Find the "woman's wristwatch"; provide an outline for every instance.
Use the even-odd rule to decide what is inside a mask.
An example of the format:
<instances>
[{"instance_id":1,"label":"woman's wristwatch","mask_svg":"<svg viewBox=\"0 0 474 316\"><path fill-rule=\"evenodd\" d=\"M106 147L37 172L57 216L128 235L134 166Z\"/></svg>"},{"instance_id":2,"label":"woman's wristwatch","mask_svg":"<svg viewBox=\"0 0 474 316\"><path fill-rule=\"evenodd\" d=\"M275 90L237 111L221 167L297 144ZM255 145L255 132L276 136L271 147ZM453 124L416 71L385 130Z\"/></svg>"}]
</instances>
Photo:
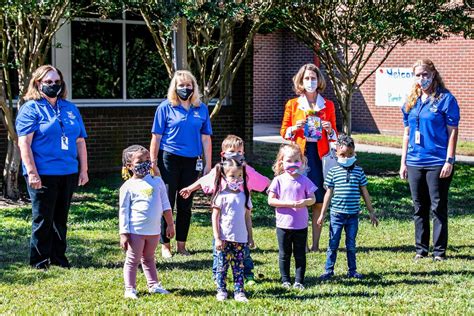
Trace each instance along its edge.
<instances>
[{"instance_id":1,"label":"woman's wristwatch","mask_svg":"<svg viewBox=\"0 0 474 316\"><path fill-rule=\"evenodd\" d=\"M447 163L452 164L450 165L454 165L455 161L455 157L447 157L446 162Z\"/></svg>"}]
</instances>

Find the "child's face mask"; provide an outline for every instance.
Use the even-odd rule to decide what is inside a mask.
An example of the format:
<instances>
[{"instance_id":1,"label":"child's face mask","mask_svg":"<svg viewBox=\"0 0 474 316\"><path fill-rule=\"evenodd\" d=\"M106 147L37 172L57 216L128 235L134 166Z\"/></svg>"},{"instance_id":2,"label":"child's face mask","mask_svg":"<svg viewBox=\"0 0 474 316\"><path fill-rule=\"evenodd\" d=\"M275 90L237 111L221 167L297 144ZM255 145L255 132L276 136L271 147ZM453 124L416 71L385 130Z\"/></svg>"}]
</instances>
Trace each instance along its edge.
<instances>
[{"instance_id":1,"label":"child's face mask","mask_svg":"<svg viewBox=\"0 0 474 316\"><path fill-rule=\"evenodd\" d=\"M242 179L230 178L226 178L227 187L231 190L234 191L242 191L244 182Z\"/></svg>"},{"instance_id":2,"label":"child's face mask","mask_svg":"<svg viewBox=\"0 0 474 316\"><path fill-rule=\"evenodd\" d=\"M283 161L283 167L285 171L291 175L297 174L300 169L302 165L302 163L301 161L295 162L287 162Z\"/></svg>"},{"instance_id":3,"label":"child's face mask","mask_svg":"<svg viewBox=\"0 0 474 316\"><path fill-rule=\"evenodd\" d=\"M343 167L349 167L353 165L356 161L356 157L354 156L350 157L338 157L337 162Z\"/></svg>"},{"instance_id":4,"label":"child's face mask","mask_svg":"<svg viewBox=\"0 0 474 316\"><path fill-rule=\"evenodd\" d=\"M149 174L150 174L151 167L152 165L151 161L148 160L137 164L133 167L133 173L139 176L141 176L143 177Z\"/></svg>"},{"instance_id":5,"label":"child's face mask","mask_svg":"<svg viewBox=\"0 0 474 316\"><path fill-rule=\"evenodd\" d=\"M243 153L236 151L238 152L225 151L227 152L224 152L222 157L226 160L232 159L237 161L241 163L243 163L245 159Z\"/></svg>"}]
</instances>

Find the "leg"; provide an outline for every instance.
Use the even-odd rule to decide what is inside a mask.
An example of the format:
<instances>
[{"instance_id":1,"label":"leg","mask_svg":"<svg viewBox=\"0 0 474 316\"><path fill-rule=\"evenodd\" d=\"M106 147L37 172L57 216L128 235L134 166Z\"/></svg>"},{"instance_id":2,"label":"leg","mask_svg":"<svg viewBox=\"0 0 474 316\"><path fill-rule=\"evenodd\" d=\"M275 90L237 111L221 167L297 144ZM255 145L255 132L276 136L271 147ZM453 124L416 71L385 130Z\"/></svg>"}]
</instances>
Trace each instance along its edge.
<instances>
[{"instance_id":1,"label":"leg","mask_svg":"<svg viewBox=\"0 0 474 316\"><path fill-rule=\"evenodd\" d=\"M192 204L194 193L188 199L184 199L178 194L176 203L177 205L176 228L177 251L184 254L187 254L186 246L186 242L189 230L191 219L191 214ZM196 181L199 173L195 170L196 166L196 158L191 158L181 157L182 162L180 176L178 183L177 191L181 190L181 189L190 185Z\"/></svg>"},{"instance_id":2,"label":"leg","mask_svg":"<svg viewBox=\"0 0 474 316\"><path fill-rule=\"evenodd\" d=\"M281 276L282 283L289 282L291 283L290 274L291 255L292 251L291 239L291 234L290 230L279 228L277 226L277 236L279 247L279 268Z\"/></svg>"},{"instance_id":3,"label":"leg","mask_svg":"<svg viewBox=\"0 0 474 316\"><path fill-rule=\"evenodd\" d=\"M315 203L312 207L312 239L313 245L312 243L311 251L319 251L319 243L320 237L322 230L322 224L321 226L317 225L317 220L319 217L321 213L322 209L322 203Z\"/></svg>"},{"instance_id":4,"label":"leg","mask_svg":"<svg viewBox=\"0 0 474 316\"><path fill-rule=\"evenodd\" d=\"M245 243L239 243L233 242L231 249L232 254L231 258L232 262L232 268L234 284L234 294L244 292L244 253L247 246Z\"/></svg>"},{"instance_id":5,"label":"leg","mask_svg":"<svg viewBox=\"0 0 474 316\"><path fill-rule=\"evenodd\" d=\"M147 281L148 289L159 283L156 266L155 259L155 251L158 245L160 239L160 235L152 235L150 236L144 236L144 241L145 239L143 250L143 255L141 260L143 271Z\"/></svg>"},{"instance_id":6,"label":"leg","mask_svg":"<svg viewBox=\"0 0 474 316\"><path fill-rule=\"evenodd\" d=\"M32 205L32 233L30 243L30 265L35 266L48 266L51 252L53 233L53 228L54 210L57 198L58 186L58 176L41 176L43 187L39 189L34 189L29 186L27 187L30 197ZM28 183L28 179L26 179L26 183Z\"/></svg>"},{"instance_id":7,"label":"leg","mask_svg":"<svg viewBox=\"0 0 474 316\"><path fill-rule=\"evenodd\" d=\"M327 256L325 268L326 272L330 273L334 273L334 268L337 257L337 251L339 246L344 220L344 215L342 214L331 212L330 216L329 239L329 244L327 252Z\"/></svg>"},{"instance_id":8,"label":"leg","mask_svg":"<svg viewBox=\"0 0 474 316\"><path fill-rule=\"evenodd\" d=\"M451 181L453 176L454 169L449 178L438 178L442 168L441 166L427 171L427 175L426 176L430 199L431 199L431 210L433 214L433 255L436 257L445 257L446 253L448 238L448 194Z\"/></svg>"},{"instance_id":9,"label":"leg","mask_svg":"<svg viewBox=\"0 0 474 316\"><path fill-rule=\"evenodd\" d=\"M65 254L67 246L66 238L67 232L67 221L72 198L72 196L77 187L78 181L78 174L60 176L60 185L58 188L58 194L56 202L54 214L53 229L54 229L51 253L51 263L64 267L70 267L69 262Z\"/></svg>"},{"instance_id":10,"label":"leg","mask_svg":"<svg viewBox=\"0 0 474 316\"><path fill-rule=\"evenodd\" d=\"M295 283L304 284L304 280L306 265L306 251L305 247L307 242L308 228L298 230L293 231L293 241L292 239L293 247L293 252L295 260L295 266L296 270L295 275Z\"/></svg>"},{"instance_id":11,"label":"leg","mask_svg":"<svg viewBox=\"0 0 474 316\"><path fill-rule=\"evenodd\" d=\"M253 268L254 270L254 264L250 254L250 249L247 244L244 248L244 274L245 278L253 279L254 277Z\"/></svg>"},{"instance_id":12,"label":"leg","mask_svg":"<svg viewBox=\"0 0 474 316\"><path fill-rule=\"evenodd\" d=\"M229 262L227 258L227 254L228 255L230 251L229 247L229 243L226 243L224 250L218 250L217 253L217 263L216 280L217 290L227 292L226 287L227 271L229 266Z\"/></svg>"},{"instance_id":13,"label":"leg","mask_svg":"<svg viewBox=\"0 0 474 316\"><path fill-rule=\"evenodd\" d=\"M353 215L349 215L344 226L346 237L346 244L347 258L348 270L349 274L353 274L357 271L356 260L356 238L358 230L359 219L358 218L358 213Z\"/></svg>"},{"instance_id":14,"label":"leg","mask_svg":"<svg viewBox=\"0 0 474 316\"><path fill-rule=\"evenodd\" d=\"M213 261L212 270L213 279L216 280L216 276L218 263L218 253L216 249L215 241L214 237L212 241Z\"/></svg>"},{"instance_id":15,"label":"leg","mask_svg":"<svg viewBox=\"0 0 474 316\"><path fill-rule=\"evenodd\" d=\"M124 265L124 280L126 289L136 289L136 279L137 269L139 264L142 257L144 247L145 243L143 236L134 234L130 234L130 240L126 254L126 257Z\"/></svg>"},{"instance_id":16,"label":"leg","mask_svg":"<svg viewBox=\"0 0 474 316\"><path fill-rule=\"evenodd\" d=\"M423 256L427 256L429 249L430 227L429 219L430 199L426 179L426 171L422 168L408 166L408 177L414 208L415 235L416 249L416 253Z\"/></svg>"}]
</instances>

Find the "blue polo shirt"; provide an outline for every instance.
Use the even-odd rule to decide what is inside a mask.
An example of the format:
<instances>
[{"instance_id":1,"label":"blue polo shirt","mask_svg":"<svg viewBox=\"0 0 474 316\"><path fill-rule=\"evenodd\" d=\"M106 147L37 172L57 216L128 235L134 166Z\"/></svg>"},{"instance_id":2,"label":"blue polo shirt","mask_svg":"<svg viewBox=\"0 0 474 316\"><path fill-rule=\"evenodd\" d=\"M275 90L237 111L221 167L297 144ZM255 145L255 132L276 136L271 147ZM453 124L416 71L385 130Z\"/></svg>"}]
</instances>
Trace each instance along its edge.
<instances>
[{"instance_id":1,"label":"blue polo shirt","mask_svg":"<svg viewBox=\"0 0 474 316\"><path fill-rule=\"evenodd\" d=\"M66 175L78 172L77 148L76 143L77 138L83 138L87 137L84 125L78 109L74 104L66 100L58 99L57 102L58 112L43 98L39 100L31 100L22 105L18 113L16 120L16 128L18 136L25 136L31 133L34 133L31 146L36 167L39 175ZM61 149L61 139L64 128L65 137L68 137L68 150ZM23 175L28 174L23 164ZM63 126L62 128L59 120L61 120ZM56 116L59 112L59 118Z\"/></svg>"},{"instance_id":2,"label":"blue polo shirt","mask_svg":"<svg viewBox=\"0 0 474 316\"><path fill-rule=\"evenodd\" d=\"M212 131L208 109L206 105L202 103L199 107L191 106L188 111L181 105L173 106L168 100L164 100L157 108L152 129L152 133L162 135L160 145L160 149L180 156L189 157L196 157L202 155L202 142L201 135L212 135Z\"/></svg>"},{"instance_id":3,"label":"blue polo shirt","mask_svg":"<svg viewBox=\"0 0 474 316\"><path fill-rule=\"evenodd\" d=\"M449 137L447 126L457 127L460 119L460 110L457 102L455 98L448 90L438 92L438 96L432 97L428 97L423 103L419 97L414 107L407 114L404 106L402 107L404 127L409 127L409 139L407 152L406 163L409 166L421 167L426 166L437 166L442 165L446 162ZM417 123L420 134L420 144L415 144L415 133L417 129Z\"/></svg>"}]
</instances>

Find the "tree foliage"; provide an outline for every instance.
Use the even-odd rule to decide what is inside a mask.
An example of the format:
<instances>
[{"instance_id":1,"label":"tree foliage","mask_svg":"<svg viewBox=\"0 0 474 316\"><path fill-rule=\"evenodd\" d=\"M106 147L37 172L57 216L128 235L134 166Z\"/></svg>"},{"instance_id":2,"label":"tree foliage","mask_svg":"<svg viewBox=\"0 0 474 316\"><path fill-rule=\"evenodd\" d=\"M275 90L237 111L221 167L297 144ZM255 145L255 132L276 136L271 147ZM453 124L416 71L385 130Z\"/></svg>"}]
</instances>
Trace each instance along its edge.
<instances>
[{"instance_id":1,"label":"tree foliage","mask_svg":"<svg viewBox=\"0 0 474 316\"><path fill-rule=\"evenodd\" d=\"M335 94L343 116L343 129L345 133L351 134L351 100L354 93L375 71L387 58L396 46L402 45L411 40L422 40L430 42L436 42L454 33L459 33L463 32L464 36L472 36L472 21L465 5L446 0L442 1L420 1L401 0L397 1L374 2L370 1L336 1L292 2L291 4L279 2L277 11L280 19L284 19L288 28L292 30L300 40L315 52L327 69L327 74L334 88ZM370 69L366 75L362 76L363 70L374 57L378 51L382 51L381 58L377 60L377 67Z\"/></svg>"}]
</instances>

